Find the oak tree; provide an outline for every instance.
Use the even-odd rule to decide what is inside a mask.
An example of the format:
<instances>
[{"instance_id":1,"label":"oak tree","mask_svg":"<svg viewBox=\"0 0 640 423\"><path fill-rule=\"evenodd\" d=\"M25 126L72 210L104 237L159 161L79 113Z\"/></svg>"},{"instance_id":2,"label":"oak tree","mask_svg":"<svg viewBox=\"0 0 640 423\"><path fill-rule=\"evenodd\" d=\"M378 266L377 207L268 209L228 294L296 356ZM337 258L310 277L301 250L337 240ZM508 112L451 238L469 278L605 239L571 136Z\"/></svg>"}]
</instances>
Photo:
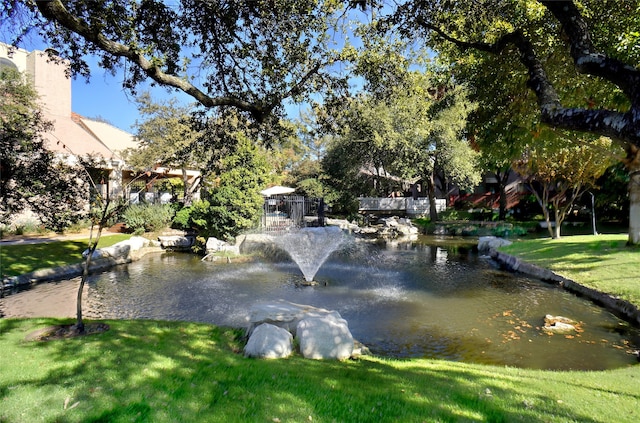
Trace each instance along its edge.
<instances>
[{"instance_id":1,"label":"oak tree","mask_svg":"<svg viewBox=\"0 0 640 423\"><path fill-rule=\"evenodd\" d=\"M508 2L489 0L470 2L429 2L410 0L401 5L389 21L407 36L416 35L439 52L445 52L449 61L458 61L471 68L510 70L514 80L521 80L535 97L539 119L543 123L556 128L609 137L627 151L626 164L631 177L629 244L640 244L640 69L638 65L640 57L637 28L640 4L637 0L618 2L596 0L566 1L549 0L545 1L523 0ZM497 78L507 86L512 79ZM475 87L482 92L480 84Z\"/></svg>"}]
</instances>

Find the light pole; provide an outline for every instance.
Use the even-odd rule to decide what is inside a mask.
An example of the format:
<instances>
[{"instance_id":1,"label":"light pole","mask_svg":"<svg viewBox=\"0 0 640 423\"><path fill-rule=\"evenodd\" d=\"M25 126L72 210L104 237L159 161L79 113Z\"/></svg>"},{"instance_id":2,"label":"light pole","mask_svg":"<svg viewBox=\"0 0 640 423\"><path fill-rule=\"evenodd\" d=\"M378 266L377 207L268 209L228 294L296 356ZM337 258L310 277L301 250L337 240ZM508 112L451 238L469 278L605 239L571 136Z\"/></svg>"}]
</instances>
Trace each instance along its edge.
<instances>
[{"instance_id":1,"label":"light pole","mask_svg":"<svg viewBox=\"0 0 640 423\"><path fill-rule=\"evenodd\" d=\"M594 195L593 193L589 191L589 193L591 197L591 207L592 221L592 225L593 235L598 235L596 227L595 205Z\"/></svg>"}]
</instances>

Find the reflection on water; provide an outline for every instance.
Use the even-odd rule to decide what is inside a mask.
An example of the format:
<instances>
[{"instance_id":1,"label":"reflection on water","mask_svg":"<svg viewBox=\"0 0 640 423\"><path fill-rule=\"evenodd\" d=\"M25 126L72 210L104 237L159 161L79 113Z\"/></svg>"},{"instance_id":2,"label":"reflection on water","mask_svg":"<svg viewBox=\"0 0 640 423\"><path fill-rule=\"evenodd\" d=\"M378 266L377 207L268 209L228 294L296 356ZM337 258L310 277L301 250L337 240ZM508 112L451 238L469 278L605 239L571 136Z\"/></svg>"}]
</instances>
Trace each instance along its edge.
<instances>
[{"instance_id":1,"label":"reflection on water","mask_svg":"<svg viewBox=\"0 0 640 423\"><path fill-rule=\"evenodd\" d=\"M320 269L315 278L321 285L312 287L299 287L302 276L295 263L265 259L249 264L220 264L200 261L198 257L181 254L150 255L138 262L92 277L87 286L86 318L137 318L194 321L245 327L248 309L257 301L281 299L336 310L347 320L354 337L368 346L376 354L395 357L428 357L471 362L548 369L608 369L632 364L637 361L631 350L638 347L640 331L606 311L585 300L543 283L495 269L488 261L463 246L437 246L416 242L389 246L356 243L332 256ZM582 323L583 332L566 336L545 334L541 328L545 314L567 316ZM37 290L51 290L51 284L44 284L33 289L5 298L4 312L8 315L22 315L40 297ZM66 292L74 308L77 280L56 284L55 292Z\"/></svg>"}]
</instances>

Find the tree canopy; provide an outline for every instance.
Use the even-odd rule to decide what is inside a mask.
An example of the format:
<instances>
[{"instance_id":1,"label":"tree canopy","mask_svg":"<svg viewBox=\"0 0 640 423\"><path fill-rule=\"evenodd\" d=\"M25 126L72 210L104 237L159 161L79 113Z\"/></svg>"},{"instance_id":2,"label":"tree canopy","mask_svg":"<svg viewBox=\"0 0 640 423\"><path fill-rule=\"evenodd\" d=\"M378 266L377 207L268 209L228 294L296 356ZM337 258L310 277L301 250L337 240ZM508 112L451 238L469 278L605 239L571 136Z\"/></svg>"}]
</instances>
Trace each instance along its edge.
<instances>
[{"instance_id":1,"label":"tree canopy","mask_svg":"<svg viewBox=\"0 0 640 423\"><path fill-rule=\"evenodd\" d=\"M187 170L200 169L210 153L197 149L202 144L197 142L198 138L202 136L194 121L191 108L177 105L174 99L163 102L154 102L149 93L145 92L136 98L141 118L135 125L138 148L130 149L126 152L126 160L129 165L142 170L152 169L159 165L181 169L182 173L183 203L187 205L191 203L193 185L197 186L199 181L188 182Z\"/></svg>"},{"instance_id":2,"label":"tree canopy","mask_svg":"<svg viewBox=\"0 0 640 423\"><path fill-rule=\"evenodd\" d=\"M325 67L332 62L331 33L342 8L339 2L329 1L286 0L274 2L266 0L235 1L215 0L202 1L196 0L165 1L157 0L103 0L42 1L12 0L4 3L1 10L4 24L13 23L17 42L29 32L38 31L62 57L71 60L71 73L87 76L91 72L85 58L90 55L100 57L100 66L108 70L125 69L124 87L134 91L141 81L149 79L158 84L184 91L205 107L232 106L249 113L259 121L280 108L283 99L304 97L311 88L331 81Z\"/></svg>"},{"instance_id":3,"label":"tree canopy","mask_svg":"<svg viewBox=\"0 0 640 423\"><path fill-rule=\"evenodd\" d=\"M640 5L637 0L628 0L623 3L597 0L567 1L520 0L516 1L484 0L476 2L430 2L407 0L392 8L373 2L317 0L253 0L230 2L222 0L165 2L160 0L44 1L11 0L2 7L3 22L16 22L17 41L30 31L37 30L64 57L70 59L72 73L88 75L87 55L96 55L105 69L115 70L126 65L125 87L134 89L141 80L149 78L158 83L184 91L205 106L234 106L261 119L279 107L284 98L303 96L328 79L330 67L338 57L335 48L346 35L346 30L338 27L338 21L350 7L381 7L373 21L387 11L391 13L385 23L405 36L422 39L432 48L442 47L442 40L452 44L462 51L475 51L499 56L499 61L513 66L516 60L527 75L527 85L536 96L542 121L556 127L593 133L640 146L640 77L637 27ZM556 71L562 67L587 77L583 85L588 98L568 98ZM604 81L608 89L589 90L590 79Z\"/></svg>"},{"instance_id":4,"label":"tree canopy","mask_svg":"<svg viewBox=\"0 0 640 423\"><path fill-rule=\"evenodd\" d=\"M484 0L479 2L434 2L408 1L400 7L392 20L405 33L420 31L418 36L434 47L441 46L443 41L454 45L462 52L487 53L498 58L494 63L509 66L518 65L526 74L528 87L536 96L542 122L555 127L607 136L624 143L640 145L640 121L639 117L640 97L640 70L636 67L639 59L637 28L640 6L637 1L617 2L601 1L541 1L525 0L510 2L495 0ZM566 76L571 72L585 76L578 86L585 97L566 95L575 91L576 84L567 84ZM608 89L593 84L594 80L602 81Z\"/></svg>"},{"instance_id":5,"label":"tree canopy","mask_svg":"<svg viewBox=\"0 0 640 423\"><path fill-rule=\"evenodd\" d=\"M520 159L514 162L514 168L528 183L530 188L542 209L550 236L554 238L560 238L562 224L577 200L588 190L594 187L597 180L615 160L610 151L611 139L604 137L588 142L584 138L578 142L566 137L559 137L548 130L546 136L542 135L543 139L533 145L526 148ZM556 227L551 227L553 221Z\"/></svg>"}]
</instances>

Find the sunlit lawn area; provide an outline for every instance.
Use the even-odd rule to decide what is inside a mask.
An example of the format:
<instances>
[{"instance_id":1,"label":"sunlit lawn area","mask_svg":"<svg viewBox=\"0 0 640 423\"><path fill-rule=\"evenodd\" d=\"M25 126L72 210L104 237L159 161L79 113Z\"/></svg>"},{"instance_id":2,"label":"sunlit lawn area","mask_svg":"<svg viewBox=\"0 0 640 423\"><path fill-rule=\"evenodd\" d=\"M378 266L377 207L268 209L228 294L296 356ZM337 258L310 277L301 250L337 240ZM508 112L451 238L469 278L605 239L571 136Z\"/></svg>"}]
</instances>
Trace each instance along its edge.
<instances>
[{"instance_id":1,"label":"sunlit lawn area","mask_svg":"<svg viewBox=\"0 0 640 423\"><path fill-rule=\"evenodd\" d=\"M87 249L89 240L87 239L81 239L77 240L55 241L45 243L10 245L4 245L0 246L0 271L3 276L14 276L30 272L38 269L80 263L82 260L82 252ZM97 248L104 248L131 237L132 235L122 234L101 237Z\"/></svg>"},{"instance_id":2,"label":"sunlit lawn area","mask_svg":"<svg viewBox=\"0 0 640 423\"><path fill-rule=\"evenodd\" d=\"M187 322L109 321L110 331L78 338L43 342L29 341L24 338L34 330L65 321L53 319L0 319L0 422L122 422L126 421L177 422L594 422L635 422L640 420L640 365L605 371L542 371L422 359L403 360L368 357L343 362L306 360L297 356L286 360L262 360L245 358L241 352L243 344L239 330ZM636 276L640 249L625 247L626 235L569 236L558 240L540 239L518 242L504 251L543 266L547 266L579 282L598 287L608 292L618 292L633 300L640 299L640 279Z\"/></svg>"},{"instance_id":3,"label":"sunlit lawn area","mask_svg":"<svg viewBox=\"0 0 640 423\"><path fill-rule=\"evenodd\" d=\"M505 253L517 256L523 260L552 270L559 274L582 284L613 295L619 296L636 304L640 304L640 248L636 247L631 248L626 246L628 234L615 234L613 235L590 235L566 236L559 239L539 239L518 241L510 246L500 249Z\"/></svg>"}]
</instances>

